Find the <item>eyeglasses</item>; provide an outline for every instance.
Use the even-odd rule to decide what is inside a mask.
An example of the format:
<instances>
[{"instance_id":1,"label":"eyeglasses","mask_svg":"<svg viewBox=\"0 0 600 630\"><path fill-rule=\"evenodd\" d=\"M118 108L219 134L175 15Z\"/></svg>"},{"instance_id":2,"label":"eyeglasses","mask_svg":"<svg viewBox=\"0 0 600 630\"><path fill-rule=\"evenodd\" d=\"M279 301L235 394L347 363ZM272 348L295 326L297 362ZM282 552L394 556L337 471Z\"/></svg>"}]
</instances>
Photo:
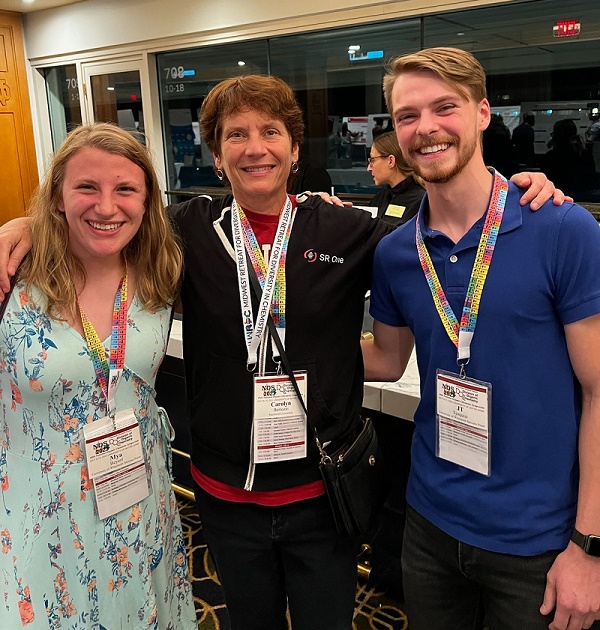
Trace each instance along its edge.
<instances>
[{"instance_id":1,"label":"eyeglasses","mask_svg":"<svg viewBox=\"0 0 600 630\"><path fill-rule=\"evenodd\" d=\"M386 158L390 156L390 154L386 155L381 155L369 157L367 159L368 164L372 165L375 160L381 158Z\"/></svg>"}]
</instances>

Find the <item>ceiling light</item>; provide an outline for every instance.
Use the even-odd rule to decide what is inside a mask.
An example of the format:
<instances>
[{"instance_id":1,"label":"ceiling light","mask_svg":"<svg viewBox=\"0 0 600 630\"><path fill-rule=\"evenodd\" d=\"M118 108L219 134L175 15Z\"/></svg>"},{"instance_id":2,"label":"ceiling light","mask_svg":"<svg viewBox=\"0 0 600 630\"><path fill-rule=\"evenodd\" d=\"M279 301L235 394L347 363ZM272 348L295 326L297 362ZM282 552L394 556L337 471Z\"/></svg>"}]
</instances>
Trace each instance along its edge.
<instances>
[{"instance_id":1,"label":"ceiling light","mask_svg":"<svg viewBox=\"0 0 600 630\"><path fill-rule=\"evenodd\" d=\"M238 60L238 66L245 66L246 64L245 62L240 60L239 62Z\"/></svg>"}]
</instances>

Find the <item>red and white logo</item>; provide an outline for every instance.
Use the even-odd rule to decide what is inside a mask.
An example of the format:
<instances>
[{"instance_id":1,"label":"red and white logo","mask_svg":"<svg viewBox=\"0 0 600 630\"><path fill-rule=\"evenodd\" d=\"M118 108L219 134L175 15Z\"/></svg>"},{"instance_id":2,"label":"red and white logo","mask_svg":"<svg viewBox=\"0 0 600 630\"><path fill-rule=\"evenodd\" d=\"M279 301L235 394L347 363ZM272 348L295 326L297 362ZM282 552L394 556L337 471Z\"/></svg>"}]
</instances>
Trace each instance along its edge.
<instances>
[{"instance_id":1,"label":"red and white logo","mask_svg":"<svg viewBox=\"0 0 600 630\"><path fill-rule=\"evenodd\" d=\"M317 261L329 263L344 264L344 259L336 255L325 254L323 253L319 254L313 249L309 249L304 252L304 257L309 263L313 263Z\"/></svg>"}]
</instances>

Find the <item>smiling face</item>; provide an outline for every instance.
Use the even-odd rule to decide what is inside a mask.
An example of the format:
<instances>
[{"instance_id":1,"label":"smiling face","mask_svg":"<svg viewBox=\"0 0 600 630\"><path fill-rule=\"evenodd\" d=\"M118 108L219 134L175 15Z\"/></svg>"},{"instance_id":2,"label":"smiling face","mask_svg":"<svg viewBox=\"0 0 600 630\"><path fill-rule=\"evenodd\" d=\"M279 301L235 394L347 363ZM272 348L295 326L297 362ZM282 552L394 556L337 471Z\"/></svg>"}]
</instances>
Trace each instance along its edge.
<instances>
[{"instance_id":1,"label":"smiling face","mask_svg":"<svg viewBox=\"0 0 600 630\"><path fill-rule=\"evenodd\" d=\"M225 173L231 185L234 196L243 207L256 212L280 212L287 190L287 183L293 163L298 160L298 146L292 144L291 136L282 121L266 116L255 110L244 110L226 117L222 124L220 143L220 155L215 155L215 165Z\"/></svg>"},{"instance_id":2,"label":"smiling face","mask_svg":"<svg viewBox=\"0 0 600 630\"><path fill-rule=\"evenodd\" d=\"M489 124L490 110L487 98L477 103L460 95L454 88L429 70L402 73L395 81L392 92L393 115L398 141L407 162L427 183L446 183L457 176L473 163L483 163L480 146L480 134Z\"/></svg>"},{"instance_id":3,"label":"smiling face","mask_svg":"<svg viewBox=\"0 0 600 630\"><path fill-rule=\"evenodd\" d=\"M124 157L90 147L78 151L66 164L62 190L62 199L57 208L64 213L69 227L69 248L85 267L86 262L101 259L105 261L120 259L121 251L133 238L141 225L144 214L147 194L144 171L140 167Z\"/></svg>"}]
</instances>

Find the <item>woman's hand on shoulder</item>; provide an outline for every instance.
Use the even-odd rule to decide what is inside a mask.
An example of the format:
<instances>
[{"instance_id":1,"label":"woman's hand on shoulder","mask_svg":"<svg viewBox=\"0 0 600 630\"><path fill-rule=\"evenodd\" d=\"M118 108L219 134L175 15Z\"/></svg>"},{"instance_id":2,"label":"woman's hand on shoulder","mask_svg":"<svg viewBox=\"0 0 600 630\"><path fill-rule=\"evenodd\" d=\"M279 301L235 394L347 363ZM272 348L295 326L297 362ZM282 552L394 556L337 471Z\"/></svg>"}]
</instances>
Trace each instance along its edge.
<instances>
[{"instance_id":1,"label":"woman's hand on shoulder","mask_svg":"<svg viewBox=\"0 0 600 630\"><path fill-rule=\"evenodd\" d=\"M312 196L317 195L321 197L324 201L333 205L344 207L352 207L352 202L348 201L343 201L338 197L325 192L319 192L305 191L300 195L308 195Z\"/></svg>"},{"instance_id":2,"label":"woman's hand on shoulder","mask_svg":"<svg viewBox=\"0 0 600 630\"><path fill-rule=\"evenodd\" d=\"M520 200L520 205L525 205L529 203L531 210L537 210L547 201L552 197L554 205L559 206L566 202L574 202L573 198L564 194L562 190L556 188L543 172L522 172L516 174L511 177L511 181L518 187L526 190Z\"/></svg>"}]
</instances>

